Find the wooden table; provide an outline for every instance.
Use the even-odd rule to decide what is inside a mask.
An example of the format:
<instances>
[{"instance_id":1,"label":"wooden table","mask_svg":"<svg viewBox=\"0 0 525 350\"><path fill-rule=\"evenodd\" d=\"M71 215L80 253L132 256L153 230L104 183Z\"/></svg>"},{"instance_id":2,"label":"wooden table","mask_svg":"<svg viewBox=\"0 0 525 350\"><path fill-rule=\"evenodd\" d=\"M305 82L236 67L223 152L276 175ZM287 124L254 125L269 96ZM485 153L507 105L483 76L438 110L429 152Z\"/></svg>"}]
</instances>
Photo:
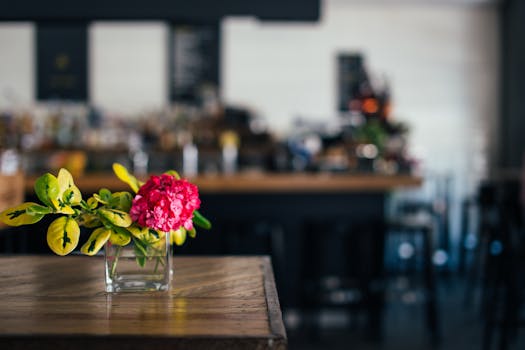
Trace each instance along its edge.
<instances>
[{"instance_id":1,"label":"wooden table","mask_svg":"<svg viewBox=\"0 0 525 350\"><path fill-rule=\"evenodd\" d=\"M18 256L0 258L0 347L4 349L146 349L286 349L287 341L283 324L270 261L268 257L175 257L173 289L167 292L133 293L104 293L103 260L99 257L70 256L66 257L48 256Z\"/></svg>"}]
</instances>

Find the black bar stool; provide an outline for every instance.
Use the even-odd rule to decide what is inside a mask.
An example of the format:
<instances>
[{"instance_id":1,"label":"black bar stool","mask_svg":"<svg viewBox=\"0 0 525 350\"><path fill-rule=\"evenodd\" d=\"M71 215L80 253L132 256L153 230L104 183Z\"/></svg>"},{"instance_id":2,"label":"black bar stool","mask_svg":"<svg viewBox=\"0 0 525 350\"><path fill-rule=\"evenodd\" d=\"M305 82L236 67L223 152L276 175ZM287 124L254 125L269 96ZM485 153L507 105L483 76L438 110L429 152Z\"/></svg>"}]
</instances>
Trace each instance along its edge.
<instances>
[{"instance_id":1,"label":"black bar stool","mask_svg":"<svg viewBox=\"0 0 525 350\"><path fill-rule=\"evenodd\" d=\"M387 225L387 241L394 236L399 235L404 240L411 241L415 246L417 237L421 243L422 263L421 271L423 278L425 301L425 311L426 325L433 341L438 341L440 337L439 317L438 312L438 299L436 274L433 262L434 240L434 222L430 216L424 215L402 215L395 219L389 221ZM386 248L388 254L392 246ZM419 270L416 265L415 270Z\"/></svg>"}]
</instances>

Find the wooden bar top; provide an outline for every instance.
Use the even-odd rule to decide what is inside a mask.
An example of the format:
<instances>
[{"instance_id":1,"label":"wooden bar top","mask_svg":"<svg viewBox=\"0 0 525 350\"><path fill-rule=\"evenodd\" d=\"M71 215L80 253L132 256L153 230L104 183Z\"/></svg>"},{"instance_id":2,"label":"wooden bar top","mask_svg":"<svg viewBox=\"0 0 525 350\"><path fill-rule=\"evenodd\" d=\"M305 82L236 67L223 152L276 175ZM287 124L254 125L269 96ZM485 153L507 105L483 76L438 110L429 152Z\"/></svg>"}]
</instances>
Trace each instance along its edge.
<instances>
[{"instance_id":1,"label":"wooden bar top","mask_svg":"<svg viewBox=\"0 0 525 350\"><path fill-rule=\"evenodd\" d=\"M241 173L228 176L222 175L202 175L188 179L198 186L201 193L217 194L224 193L263 193L272 192L277 193L312 192L353 192L362 191L366 192L383 191L388 191L400 188L417 187L422 184L422 178L409 175L350 174L314 173ZM102 186L112 190L127 190L128 186L122 182L111 173L94 173L75 178L75 182L82 191L88 193L98 191ZM26 182L26 193L33 193L33 187L36 176L29 176Z\"/></svg>"},{"instance_id":2,"label":"wooden bar top","mask_svg":"<svg viewBox=\"0 0 525 350\"><path fill-rule=\"evenodd\" d=\"M173 287L167 292L131 293L104 293L104 266L102 257L70 256L66 257L48 256L14 256L0 258L0 275L2 282L0 289L0 349L7 349L126 349L286 349L287 341L278 300L270 261L268 257L175 257Z\"/></svg>"}]
</instances>

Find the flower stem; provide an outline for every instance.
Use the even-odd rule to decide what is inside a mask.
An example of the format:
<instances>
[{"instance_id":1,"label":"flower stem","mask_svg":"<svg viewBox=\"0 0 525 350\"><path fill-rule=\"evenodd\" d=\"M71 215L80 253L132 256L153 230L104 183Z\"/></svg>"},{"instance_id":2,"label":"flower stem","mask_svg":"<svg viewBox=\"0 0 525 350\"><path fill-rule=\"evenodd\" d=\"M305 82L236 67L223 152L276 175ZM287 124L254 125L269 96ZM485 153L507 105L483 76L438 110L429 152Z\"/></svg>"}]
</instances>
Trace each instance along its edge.
<instances>
[{"instance_id":1,"label":"flower stem","mask_svg":"<svg viewBox=\"0 0 525 350\"><path fill-rule=\"evenodd\" d=\"M113 262L111 268L110 277L113 279L115 275L117 265L122 248L122 246L118 246L115 251L115 254Z\"/></svg>"},{"instance_id":2,"label":"flower stem","mask_svg":"<svg viewBox=\"0 0 525 350\"><path fill-rule=\"evenodd\" d=\"M160 260L162 259L161 257L157 257L156 262L155 268L154 269L154 273L157 273L158 268Z\"/></svg>"}]
</instances>

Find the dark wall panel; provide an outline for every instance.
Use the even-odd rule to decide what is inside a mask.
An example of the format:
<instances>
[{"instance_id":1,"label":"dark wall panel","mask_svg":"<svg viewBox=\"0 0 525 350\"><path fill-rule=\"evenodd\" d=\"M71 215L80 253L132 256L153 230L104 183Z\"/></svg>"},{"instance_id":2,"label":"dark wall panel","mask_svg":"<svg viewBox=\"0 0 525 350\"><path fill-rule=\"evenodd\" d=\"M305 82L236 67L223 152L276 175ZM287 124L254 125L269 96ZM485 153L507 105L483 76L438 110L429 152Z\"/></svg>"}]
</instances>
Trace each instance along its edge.
<instances>
[{"instance_id":1,"label":"dark wall panel","mask_svg":"<svg viewBox=\"0 0 525 350\"><path fill-rule=\"evenodd\" d=\"M65 100L88 101L88 68L87 61L88 55L87 32L87 25L83 23L67 23L55 24L47 23L37 25L36 36L36 95L38 100L55 100L60 99Z\"/></svg>"},{"instance_id":2,"label":"dark wall panel","mask_svg":"<svg viewBox=\"0 0 525 350\"><path fill-rule=\"evenodd\" d=\"M502 46L502 77L501 116L499 128L499 158L496 165L505 168L521 168L525 147L525 32L525 1L519 0L510 0L503 3L501 12Z\"/></svg>"},{"instance_id":3,"label":"dark wall panel","mask_svg":"<svg viewBox=\"0 0 525 350\"><path fill-rule=\"evenodd\" d=\"M314 21L319 19L320 0L270 0L262 1L228 0L219 1L213 0L194 0L190 1L178 0L97 0L70 1L60 0L16 0L18 1L0 1L0 20L56 20L129 19L151 19L213 21L228 15L253 15L261 19L276 20L301 20Z\"/></svg>"}]
</instances>

